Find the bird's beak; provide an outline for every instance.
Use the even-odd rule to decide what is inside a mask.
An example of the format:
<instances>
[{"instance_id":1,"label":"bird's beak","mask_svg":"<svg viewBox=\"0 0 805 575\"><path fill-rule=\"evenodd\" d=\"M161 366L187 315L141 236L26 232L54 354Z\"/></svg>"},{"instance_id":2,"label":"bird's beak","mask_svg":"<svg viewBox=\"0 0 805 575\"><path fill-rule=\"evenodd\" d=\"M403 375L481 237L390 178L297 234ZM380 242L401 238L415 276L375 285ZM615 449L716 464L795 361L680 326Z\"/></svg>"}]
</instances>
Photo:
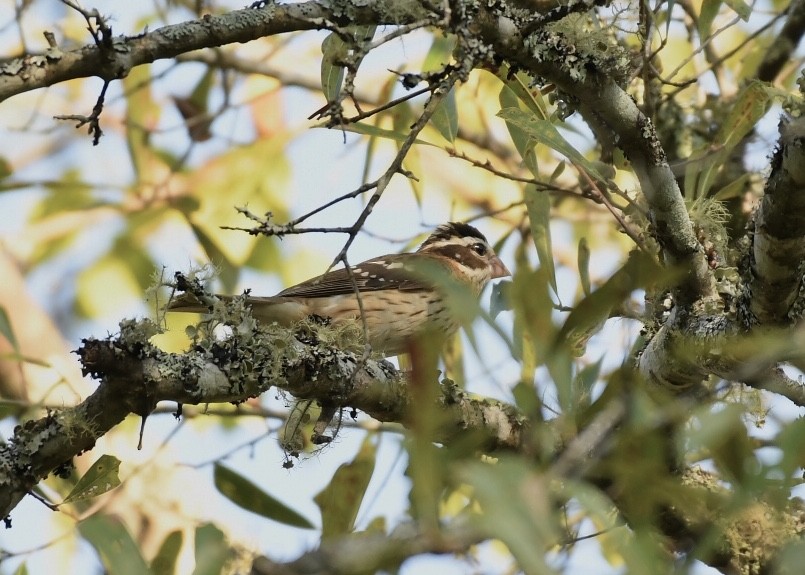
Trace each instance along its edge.
<instances>
[{"instance_id":1,"label":"bird's beak","mask_svg":"<svg viewBox=\"0 0 805 575\"><path fill-rule=\"evenodd\" d=\"M491 277L492 279L511 276L510 272L505 265L497 255L491 261L492 269L492 273Z\"/></svg>"}]
</instances>

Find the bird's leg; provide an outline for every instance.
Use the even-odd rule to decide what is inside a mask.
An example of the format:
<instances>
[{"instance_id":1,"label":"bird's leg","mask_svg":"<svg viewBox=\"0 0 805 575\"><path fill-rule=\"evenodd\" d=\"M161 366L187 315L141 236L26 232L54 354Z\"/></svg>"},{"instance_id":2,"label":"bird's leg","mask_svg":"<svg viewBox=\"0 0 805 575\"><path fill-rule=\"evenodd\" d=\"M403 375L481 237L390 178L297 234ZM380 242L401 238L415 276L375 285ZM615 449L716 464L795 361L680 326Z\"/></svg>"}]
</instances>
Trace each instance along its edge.
<instances>
[{"instance_id":1,"label":"bird's leg","mask_svg":"<svg viewBox=\"0 0 805 575\"><path fill-rule=\"evenodd\" d=\"M329 435L325 435L325 431L330 424L335 414L339 408L336 404L322 403L320 414L316 422L311 436L311 440L314 445L320 445L329 443L332 441L333 437Z\"/></svg>"}]
</instances>

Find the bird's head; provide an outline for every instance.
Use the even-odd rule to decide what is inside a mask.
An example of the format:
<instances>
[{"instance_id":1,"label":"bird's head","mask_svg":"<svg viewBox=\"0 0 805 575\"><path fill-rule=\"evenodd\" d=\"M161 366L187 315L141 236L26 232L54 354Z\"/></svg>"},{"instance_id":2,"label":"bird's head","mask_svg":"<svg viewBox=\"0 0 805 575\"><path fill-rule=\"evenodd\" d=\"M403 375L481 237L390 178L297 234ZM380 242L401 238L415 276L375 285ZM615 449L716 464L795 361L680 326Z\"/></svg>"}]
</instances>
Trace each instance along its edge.
<instances>
[{"instance_id":1,"label":"bird's head","mask_svg":"<svg viewBox=\"0 0 805 575\"><path fill-rule=\"evenodd\" d=\"M446 262L458 278L476 287L478 293L482 290L488 281L492 279L510 276L510 272L496 254L483 234L476 228L468 224L457 222L450 222L441 225L426 239L417 251L421 253L435 256Z\"/></svg>"}]
</instances>

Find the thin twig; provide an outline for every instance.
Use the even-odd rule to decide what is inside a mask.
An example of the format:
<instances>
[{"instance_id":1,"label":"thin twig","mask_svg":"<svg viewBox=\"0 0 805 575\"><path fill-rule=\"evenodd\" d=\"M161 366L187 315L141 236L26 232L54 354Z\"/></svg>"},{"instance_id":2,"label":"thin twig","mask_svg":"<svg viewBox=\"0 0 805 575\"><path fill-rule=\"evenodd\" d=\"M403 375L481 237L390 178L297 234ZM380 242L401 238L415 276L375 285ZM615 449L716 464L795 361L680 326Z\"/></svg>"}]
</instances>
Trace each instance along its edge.
<instances>
[{"instance_id":1,"label":"thin twig","mask_svg":"<svg viewBox=\"0 0 805 575\"><path fill-rule=\"evenodd\" d=\"M102 88L92 112L89 116L79 115L57 115L53 118L59 120L77 121L76 128L80 128L89 123L89 128L88 133L93 136L93 146L97 146L103 134L100 124L100 116L103 110L106 92L110 84L110 80L105 80Z\"/></svg>"}]
</instances>

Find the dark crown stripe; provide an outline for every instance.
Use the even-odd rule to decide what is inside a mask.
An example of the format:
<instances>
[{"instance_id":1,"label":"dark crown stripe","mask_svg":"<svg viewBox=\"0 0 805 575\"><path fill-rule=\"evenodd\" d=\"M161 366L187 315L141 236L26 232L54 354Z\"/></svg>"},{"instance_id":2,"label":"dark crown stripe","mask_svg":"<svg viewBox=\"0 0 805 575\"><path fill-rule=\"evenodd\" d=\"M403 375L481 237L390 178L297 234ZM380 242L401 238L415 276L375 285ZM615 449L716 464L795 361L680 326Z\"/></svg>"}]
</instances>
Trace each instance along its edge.
<instances>
[{"instance_id":1,"label":"dark crown stripe","mask_svg":"<svg viewBox=\"0 0 805 575\"><path fill-rule=\"evenodd\" d=\"M436 229L425 241L420 248L420 250L430 245L439 241L448 240L452 238L458 238L469 237L478 239L487 242L485 236L476 228L468 224L459 222L448 222L450 223L440 225Z\"/></svg>"}]
</instances>

